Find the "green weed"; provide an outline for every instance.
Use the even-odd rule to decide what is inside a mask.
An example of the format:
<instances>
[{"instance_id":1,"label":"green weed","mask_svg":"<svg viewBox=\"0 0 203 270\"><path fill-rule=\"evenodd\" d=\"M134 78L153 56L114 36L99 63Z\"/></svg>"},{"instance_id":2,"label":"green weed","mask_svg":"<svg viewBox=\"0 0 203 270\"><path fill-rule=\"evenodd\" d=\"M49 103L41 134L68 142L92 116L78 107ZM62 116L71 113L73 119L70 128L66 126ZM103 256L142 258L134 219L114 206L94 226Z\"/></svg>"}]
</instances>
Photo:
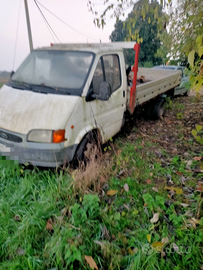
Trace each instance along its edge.
<instances>
[{"instance_id":1,"label":"green weed","mask_svg":"<svg viewBox=\"0 0 203 270\"><path fill-rule=\"evenodd\" d=\"M138 137L134 142L123 141L118 138L115 143L116 152L109 166L101 167L97 164L90 165L90 171L82 171L72 172L72 177L66 172L41 171L37 169L29 170L25 167L0 165L0 270L25 270L45 270L55 268L59 270L66 269L90 269L85 256L91 256L94 260L99 269L150 269L167 269L200 269L203 262L202 247L203 232L202 205L202 197L200 192L195 190L197 181L192 172L188 171L184 158L178 155L169 156L166 150L160 148L161 158L157 157L154 152L157 147L155 144ZM198 160L192 160L191 171L199 165ZM193 193L187 194L184 190L188 186L193 188ZM155 223L152 219L154 214L158 214L158 219ZM181 181L180 176L185 176L185 185ZM168 182L168 177L172 179L173 185ZM81 181L78 188L76 179ZM116 191L108 195L108 191ZM103 178L108 178L108 184ZM193 215L188 218L188 212ZM107 184L106 189L103 184ZM191 151L190 155L194 155Z\"/></svg>"}]
</instances>

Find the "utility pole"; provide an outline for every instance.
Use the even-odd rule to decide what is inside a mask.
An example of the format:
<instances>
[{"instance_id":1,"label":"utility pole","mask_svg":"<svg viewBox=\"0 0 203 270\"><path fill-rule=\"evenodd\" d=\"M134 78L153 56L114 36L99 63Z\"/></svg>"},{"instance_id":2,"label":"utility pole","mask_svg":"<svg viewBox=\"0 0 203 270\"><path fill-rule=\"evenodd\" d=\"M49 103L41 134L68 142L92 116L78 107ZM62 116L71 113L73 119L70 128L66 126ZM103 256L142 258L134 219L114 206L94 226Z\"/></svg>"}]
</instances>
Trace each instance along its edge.
<instances>
[{"instance_id":1,"label":"utility pole","mask_svg":"<svg viewBox=\"0 0 203 270\"><path fill-rule=\"evenodd\" d=\"M28 34L30 49L30 53L33 49L33 44L31 30L29 15L27 0L24 0L25 10L26 16L27 26Z\"/></svg>"}]
</instances>

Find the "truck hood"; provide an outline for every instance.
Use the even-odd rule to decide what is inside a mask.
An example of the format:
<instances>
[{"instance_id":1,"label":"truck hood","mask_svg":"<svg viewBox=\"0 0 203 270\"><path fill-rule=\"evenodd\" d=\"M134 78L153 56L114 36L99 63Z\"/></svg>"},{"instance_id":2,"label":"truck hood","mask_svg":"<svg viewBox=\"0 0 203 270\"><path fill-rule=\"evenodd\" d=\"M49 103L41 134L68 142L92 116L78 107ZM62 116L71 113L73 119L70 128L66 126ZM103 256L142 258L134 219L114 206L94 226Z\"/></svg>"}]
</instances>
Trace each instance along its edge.
<instances>
[{"instance_id":1,"label":"truck hood","mask_svg":"<svg viewBox=\"0 0 203 270\"><path fill-rule=\"evenodd\" d=\"M5 85L0 89L0 128L23 134L27 134L30 130L35 129L48 129L53 130L64 129L67 123L67 122L80 98L81 97L75 96L71 96L51 94L43 94L30 91L14 89Z\"/></svg>"}]
</instances>

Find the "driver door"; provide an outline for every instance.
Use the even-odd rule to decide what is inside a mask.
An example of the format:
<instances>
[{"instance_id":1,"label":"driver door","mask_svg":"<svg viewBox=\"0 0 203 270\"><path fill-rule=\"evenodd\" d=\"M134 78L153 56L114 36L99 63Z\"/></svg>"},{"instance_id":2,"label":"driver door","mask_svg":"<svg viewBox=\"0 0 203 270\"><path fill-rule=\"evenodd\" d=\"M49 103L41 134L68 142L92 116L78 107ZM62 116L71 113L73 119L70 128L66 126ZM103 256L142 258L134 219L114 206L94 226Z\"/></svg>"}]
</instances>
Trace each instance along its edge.
<instances>
[{"instance_id":1,"label":"driver door","mask_svg":"<svg viewBox=\"0 0 203 270\"><path fill-rule=\"evenodd\" d=\"M124 88L124 84L122 81L120 64L120 60L118 54L111 54L107 55L103 55L99 60L96 68L94 74L90 88L91 92L93 89L93 93L99 95L99 90L101 82L108 82L111 87L111 94L109 100L100 100L96 99L89 102L89 104L91 107L91 114L92 124L97 126L102 131L105 142L110 138L120 131L122 123L123 117L124 112L126 107L125 104L126 100Z\"/></svg>"}]
</instances>

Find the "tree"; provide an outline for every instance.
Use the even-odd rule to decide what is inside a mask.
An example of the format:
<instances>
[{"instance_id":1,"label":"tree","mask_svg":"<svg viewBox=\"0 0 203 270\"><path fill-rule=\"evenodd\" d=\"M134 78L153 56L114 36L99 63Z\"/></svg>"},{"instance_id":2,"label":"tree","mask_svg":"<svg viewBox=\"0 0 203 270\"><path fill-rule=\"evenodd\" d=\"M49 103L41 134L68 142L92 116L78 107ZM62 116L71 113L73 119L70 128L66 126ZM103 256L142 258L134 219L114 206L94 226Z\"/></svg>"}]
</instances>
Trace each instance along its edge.
<instances>
[{"instance_id":1,"label":"tree","mask_svg":"<svg viewBox=\"0 0 203 270\"><path fill-rule=\"evenodd\" d=\"M164 54L164 50L169 49L170 57L176 60L182 60L187 56L192 72L190 78L193 87L197 91L199 91L203 83L203 58L202 60L203 52L203 21L202 17L203 11L203 0L161 0L161 3L168 13L169 19L165 21L161 20L160 15L157 15L157 10L154 9L154 17L158 19L158 23L161 30L169 29L169 38L163 38L163 47L159 50L157 55L167 57L167 54ZM104 5L106 5L103 13L99 14L95 12L93 2L90 0L88 2L90 9L95 15L96 17L94 21L99 26L104 27L107 14L111 13L111 17L121 18L124 14L125 8L134 6L139 1L135 0L117 0L116 2L112 0L104 0ZM143 0L141 13L144 20L146 12L149 8L149 4L148 0Z\"/></svg>"},{"instance_id":2,"label":"tree","mask_svg":"<svg viewBox=\"0 0 203 270\"><path fill-rule=\"evenodd\" d=\"M187 55L190 66L191 71L190 74L190 80L192 88L198 92L203 84L203 0L180 0L178 1L174 1L174 5L170 7L169 14L169 32L171 39L173 43L171 49L171 57L174 59L180 59L182 62Z\"/></svg>"},{"instance_id":3,"label":"tree","mask_svg":"<svg viewBox=\"0 0 203 270\"><path fill-rule=\"evenodd\" d=\"M158 20L154 17L154 13L153 11L157 9L159 16L163 15L161 7L157 1L150 2L146 13L143 19L142 8L143 0L139 0L134 6L133 10L128 16L127 18L123 23L120 19L115 25L115 29L112 33L110 37L111 41L135 40L143 43L140 49L139 58L140 65L145 66L149 66L158 65L162 63L162 59L156 54L161 45L160 40L158 36ZM128 64L132 65L134 61L132 50L125 53Z\"/></svg>"}]
</instances>

